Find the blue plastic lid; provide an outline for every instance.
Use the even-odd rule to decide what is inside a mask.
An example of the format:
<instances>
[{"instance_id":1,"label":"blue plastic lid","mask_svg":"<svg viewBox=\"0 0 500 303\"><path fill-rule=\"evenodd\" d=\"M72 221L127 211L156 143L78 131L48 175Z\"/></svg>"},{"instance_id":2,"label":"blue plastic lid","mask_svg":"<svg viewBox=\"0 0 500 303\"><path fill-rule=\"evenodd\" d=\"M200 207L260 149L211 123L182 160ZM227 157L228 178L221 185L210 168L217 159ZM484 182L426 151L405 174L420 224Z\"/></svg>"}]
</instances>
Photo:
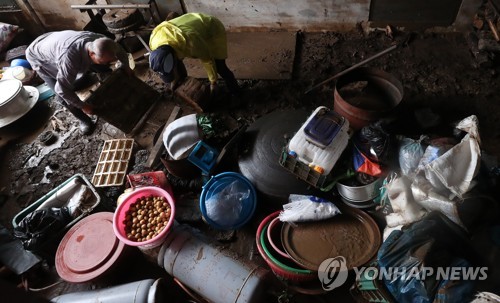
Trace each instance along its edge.
<instances>
[{"instance_id":1,"label":"blue plastic lid","mask_svg":"<svg viewBox=\"0 0 500 303\"><path fill-rule=\"evenodd\" d=\"M225 172L212 177L204 186L200 198L200 207L204 220L210 225L217 229L228 230L238 229L248 222L254 214L256 208L256 204L257 197L255 189L251 182L241 174L233 172ZM241 209L235 218L228 218L228 221L225 223L210 217L208 213L216 207L217 207L219 211L225 211L225 205L209 205L207 210L207 203L223 202L219 200L210 199L219 194L224 190L227 190L231 184L235 184L242 192L242 197L239 201L241 204Z\"/></svg>"},{"instance_id":2,"label":"blue plastic lid","mask_svg":"<svg viewBox=\"0 0 500 303\"><path fill-rule=\"evenodd\" d=\"M21 66L23 67L31 70L32 68L30 64L27 60L23 59L14 59L13 61L12 59L10 66L13 67L17 66Z\"/></svg>"},{"instance_id":3,"label":"blue plastic lid","mask_svg":"<svg viewBox=\"0 0 500 303\"><path fill-rule=\"evenodd\" d=\"M333 111L326 109L322 109L317 112L306 126L305 125L304 131L306 138L323 147L330 145L330 144L341 129L345 123L344 118L337 113Z\"/></svg>"}]
</instances>

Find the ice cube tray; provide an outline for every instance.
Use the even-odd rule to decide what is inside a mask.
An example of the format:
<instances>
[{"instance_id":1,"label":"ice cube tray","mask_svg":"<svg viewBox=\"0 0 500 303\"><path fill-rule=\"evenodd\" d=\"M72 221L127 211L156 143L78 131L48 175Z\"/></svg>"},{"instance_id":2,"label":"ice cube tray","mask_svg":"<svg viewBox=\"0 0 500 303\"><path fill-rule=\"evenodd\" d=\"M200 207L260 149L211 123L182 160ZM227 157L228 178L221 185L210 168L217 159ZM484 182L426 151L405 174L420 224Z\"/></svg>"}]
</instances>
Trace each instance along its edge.
<instances>
[{"instance_id":1,"label":"ice cube tray","mask_svg":"<svg viewBox=\"0 0 500 303\"><path fill-rule=\"evenodd\" d=\"M134 143L134 139L117 139L115 140L109 140L105 141L92 179L92 182L95 187L118 186L123 185L128 167L128 163L130 159Z\"/></svg>"}]
</instances>

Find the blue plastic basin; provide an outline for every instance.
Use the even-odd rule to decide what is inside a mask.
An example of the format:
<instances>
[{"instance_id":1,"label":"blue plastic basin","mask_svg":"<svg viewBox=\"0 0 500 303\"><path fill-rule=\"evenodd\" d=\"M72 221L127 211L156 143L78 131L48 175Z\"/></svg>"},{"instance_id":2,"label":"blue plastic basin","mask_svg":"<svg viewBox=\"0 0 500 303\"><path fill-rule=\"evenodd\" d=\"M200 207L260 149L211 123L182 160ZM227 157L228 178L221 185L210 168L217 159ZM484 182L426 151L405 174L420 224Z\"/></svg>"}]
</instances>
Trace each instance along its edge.
<instances>
[{"instance_id":1,"label":"blue plastic basin","mask_svg":"<svg viewBox=\"0 0 500 303\"><path fill-rule=\"evenodd\" d=\"M212 177L204 186L200 198L200 208L204 219L208 224L217 229L226 230L231 230L240 228L250 220L254 213L256 208L256 204L257 197L255 189L251 182L241 174L232 172L225 172ZM238 181L241 187L249 190L249 194L247 198L241 200L241 209L235 223L227 224L221 224L221 222L216 222L207 215L207 203L211 198L219 193L234 181ZM221 201L217 201L216 203L221 203Z\"/></svg>"}]
</instances>

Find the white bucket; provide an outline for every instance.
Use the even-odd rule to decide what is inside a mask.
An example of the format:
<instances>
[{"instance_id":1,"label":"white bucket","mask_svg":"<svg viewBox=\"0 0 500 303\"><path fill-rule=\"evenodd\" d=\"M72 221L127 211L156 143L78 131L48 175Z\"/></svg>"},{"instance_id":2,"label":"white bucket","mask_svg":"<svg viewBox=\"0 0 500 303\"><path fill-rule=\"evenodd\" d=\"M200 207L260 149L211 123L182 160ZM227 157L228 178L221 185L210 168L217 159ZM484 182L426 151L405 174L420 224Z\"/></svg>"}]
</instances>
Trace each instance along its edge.
<instances>
[{"instance_id":1,"label":"white bucket","mask_svg":"<svg viewBox=\"0 0 500 303\"><path fill-rule=\"evenodd\" d=\"M82 303L90 303L94 302L109 303L143 303L166 302L165 286L161 279L156 280L152 279L148 279L139 281L103 289L86 291L66 294L51 299L51 302L58 303L73 303L77 302Z\"/></svg>"}]
</instances>

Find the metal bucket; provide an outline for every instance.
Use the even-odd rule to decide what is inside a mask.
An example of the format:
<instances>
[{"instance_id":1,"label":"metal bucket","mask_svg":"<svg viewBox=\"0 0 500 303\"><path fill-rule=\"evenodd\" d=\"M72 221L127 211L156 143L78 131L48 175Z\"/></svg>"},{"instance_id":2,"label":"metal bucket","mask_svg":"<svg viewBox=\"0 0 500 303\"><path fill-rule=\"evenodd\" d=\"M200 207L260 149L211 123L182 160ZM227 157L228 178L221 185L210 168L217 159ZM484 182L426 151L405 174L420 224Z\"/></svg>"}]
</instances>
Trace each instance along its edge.
<instances>
[{"instance_id":1,"label":"metal bucket","mask_svg":"<svg viewBox=\"0 0 500 303\"><path fill-rule=\"evenodd\" d=\"M357 130L391 114L403 98L403 87L400 81L390 74L378 69L368 68L358 68L339 78L335 86L334 95L334 110L349 120L351 128ZM355 87L356 83L363 83L367 84L363 88Z\"/></svg>"}]
</instances>

